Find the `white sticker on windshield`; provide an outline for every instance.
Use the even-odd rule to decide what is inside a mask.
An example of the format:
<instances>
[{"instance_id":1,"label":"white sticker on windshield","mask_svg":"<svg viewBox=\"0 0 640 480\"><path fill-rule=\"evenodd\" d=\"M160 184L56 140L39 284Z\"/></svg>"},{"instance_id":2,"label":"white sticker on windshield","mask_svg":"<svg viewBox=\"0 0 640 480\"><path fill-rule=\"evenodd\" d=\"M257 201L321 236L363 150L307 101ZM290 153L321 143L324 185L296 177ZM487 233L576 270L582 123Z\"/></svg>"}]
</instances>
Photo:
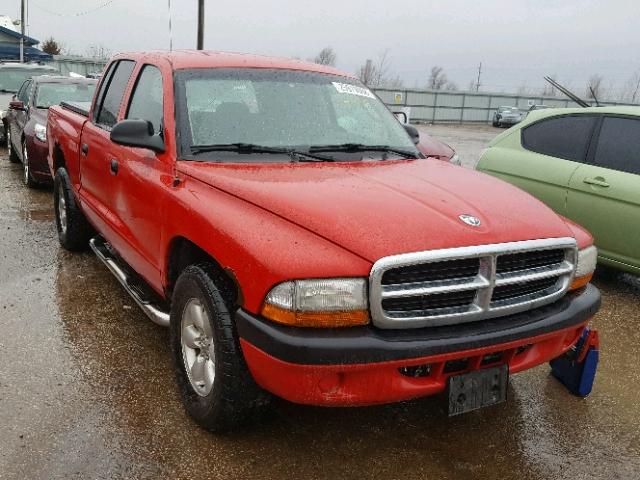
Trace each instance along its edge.
<instances>
[{"instance_id":1,"label":"white sticker on windshield","mask_svg":"<svg viewBox=\"0 0 640 480\"><path fill-rule=\"evenodd\" d=\"M332 82L334 86L339 93L361 96L371 98L375 98L374 94L369 90L369 89L350 84L346 84L337 82Z\"/></svg>"}]
</instances>

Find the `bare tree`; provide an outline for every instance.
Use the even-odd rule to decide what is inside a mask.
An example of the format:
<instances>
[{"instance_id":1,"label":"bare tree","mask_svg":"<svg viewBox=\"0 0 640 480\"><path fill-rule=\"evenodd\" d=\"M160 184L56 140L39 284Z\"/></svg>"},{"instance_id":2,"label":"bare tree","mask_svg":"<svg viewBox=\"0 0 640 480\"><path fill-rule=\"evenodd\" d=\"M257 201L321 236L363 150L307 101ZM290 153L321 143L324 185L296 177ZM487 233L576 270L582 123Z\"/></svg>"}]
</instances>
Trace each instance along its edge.
<instances>
[{"instance_id":1,"label":"bare tree","mask_svg":"<svg viewBox=\"0 0 640 480\"><path fill-rule=\"evenodd\" d=\"M431 68L430 74L428 79L427 88L434 90L441 90L448 83L448 79L445 73L443 68L439 66L435 66Z\"/></svg>"},{"instance_id":2,"label":"bare tree","mask_svg":"<svg viewBox=\"0 0 640 480\"><path fill-rule=\"evenodd\" d=\"M316 63L321 65L334 66L336 65L337 55L333 48L329 46L323 48L313 60Z\"/></svg>"},{"instance_id":3,"label":"bare tree","mask_svg":"<svg viewBox=\"0 0 640 480\"><path fill-rule=\"evenodd\" d=\"M640 71L636 71L623 85L618 96L618 100L625 102L635 103L636 101L640 100Z\"/></svg>"},{"instance_id":4,"label":"bare tree","mask_svg":"<svg viewBox=\"0 0 640 480\"><path fill-rule=\"evenodd\" d=\"M431 69L426 88L434 90L442 90L457 91L458 87L456 83L449 80L444 72L443 68L439 66L435 66ZM470 83L470 90L475 90L475 82L472 86Z\"/></svg>"},{"instance_id":5,"label":"bare tree","mask_svg":"<svg viewBox=\"0 0 640 480\"><path fill-rule=\"evenodd\" d=\"M601 99L604 94L604 88L603 83L604 79L602 75L594 74L589 78L586 90L586 97L590 99Z\"/></svg>"},{"instance_id":6,"label":"bare tree","mask_svg":"<svg viewBox=\"0 0 640 480\"><path fill-rule=\"evenodd\" d=\"M367 86L376 86L374 82L377 76L377 69L372 59L367 59L363 65L360 68L357 75L363 84Z\"/></svg>"},{"instance_id":7,"label":"bare tree","mask_svg":"<svg viewBox=\"0 0 640 480\"><path fill-rule=\"evenodd\" d=\"M50 37L44 41L41 46L41 50L45 53L52 55L60 55L64 49L64 45L63 45L52 37Z\"/></svg>"},{"instance_id":8,"label":"bare tree","mask_svg":"<svg viewBox=\"0 0 640 480\"><path fill-rule=\"evenodd\" d=\"M101 44L91 44L86 49L86 56L100 60L108 60L111 56L111 50L107 47Z\"/></svg>"},{"instance_id":9,"label":"bare tree","mask_svg":"<svg viewBox=\"0 0 640 480\"><path fill-rule=\"evenodd\" d=\"M390 62L387 49L378 55L378 60L367 59L364 65L361 66L358 72L359 79L366 85L370 87L376 87L383 86L391 88L400 88L403 84L402 80L399 76L391 77L390 70Z\"/></svg>"}]
</instances>

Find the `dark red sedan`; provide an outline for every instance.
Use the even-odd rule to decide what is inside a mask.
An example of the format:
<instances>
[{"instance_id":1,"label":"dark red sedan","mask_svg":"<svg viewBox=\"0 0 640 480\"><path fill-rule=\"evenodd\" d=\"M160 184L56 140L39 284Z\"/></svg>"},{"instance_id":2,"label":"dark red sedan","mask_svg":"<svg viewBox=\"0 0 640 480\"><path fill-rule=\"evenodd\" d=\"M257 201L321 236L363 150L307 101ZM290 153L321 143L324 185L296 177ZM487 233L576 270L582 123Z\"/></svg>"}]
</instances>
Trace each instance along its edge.
<instances>
[{"instance_id":1,"label":"dark red sedan","mask_svg":"<svg viewBox=\"0 0 640 480\"><path fill-rule=\"evenodd\" d=\"M47 162L47 149L46 126L49 106L58 104L63 101L88 102L92 100L96 83L94 79L44 75L33 77L25 81L18 92L10 103L7 118L7 146L10 159L14 162L22 161L24 174L23 179L26 186L33 187L40 183L51 183L51 176Z\"/></svg>"}]
</instances>

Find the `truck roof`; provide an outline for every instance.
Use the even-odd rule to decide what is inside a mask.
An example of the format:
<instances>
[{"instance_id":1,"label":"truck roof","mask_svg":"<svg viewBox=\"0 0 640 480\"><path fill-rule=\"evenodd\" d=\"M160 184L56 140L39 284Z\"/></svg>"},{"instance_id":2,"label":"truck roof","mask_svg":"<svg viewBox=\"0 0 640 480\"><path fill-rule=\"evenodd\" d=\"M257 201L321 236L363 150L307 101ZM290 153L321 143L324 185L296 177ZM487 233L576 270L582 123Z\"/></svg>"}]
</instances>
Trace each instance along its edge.
<instances>
[{"instance_id":1,"label":"truck roof","mask_svg":"<svg viewBox=\"0 0 640 480\"><path fill-rule=\"evenodd\" d=\"M128 58L137 60L150 59L165 59L169 61L174 70L196 68L269 68L306 71L337 75L353 78L356 76L341 71L335 68L310 62L292 59L251 54L247 54L201 50L175 50L171 51L157 51L121 53L113 58Z\"/></svg>"}]
</instances>

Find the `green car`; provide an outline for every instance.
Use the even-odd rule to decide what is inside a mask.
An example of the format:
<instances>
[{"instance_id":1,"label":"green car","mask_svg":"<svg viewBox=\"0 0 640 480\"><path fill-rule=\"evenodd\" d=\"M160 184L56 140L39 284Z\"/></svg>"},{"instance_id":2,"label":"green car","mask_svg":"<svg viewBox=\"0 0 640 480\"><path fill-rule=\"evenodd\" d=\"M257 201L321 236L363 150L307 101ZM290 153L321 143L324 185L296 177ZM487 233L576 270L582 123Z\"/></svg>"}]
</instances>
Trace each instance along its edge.
<instances>
[{"instance_id":1,"label":"green car","mask_svg":"<svg viewBox=\"0 0 640 480\"><path fill-rule=\"evenodd\" d=\"M603 264L640 275L640 107L594 107L588 108L540 110L530 113L524 121L496 137L482 154L476 168L518 186L541 200L557 212L585 227L593 234L599 250L599 261Z\"/></svg>"}]
</instances>

